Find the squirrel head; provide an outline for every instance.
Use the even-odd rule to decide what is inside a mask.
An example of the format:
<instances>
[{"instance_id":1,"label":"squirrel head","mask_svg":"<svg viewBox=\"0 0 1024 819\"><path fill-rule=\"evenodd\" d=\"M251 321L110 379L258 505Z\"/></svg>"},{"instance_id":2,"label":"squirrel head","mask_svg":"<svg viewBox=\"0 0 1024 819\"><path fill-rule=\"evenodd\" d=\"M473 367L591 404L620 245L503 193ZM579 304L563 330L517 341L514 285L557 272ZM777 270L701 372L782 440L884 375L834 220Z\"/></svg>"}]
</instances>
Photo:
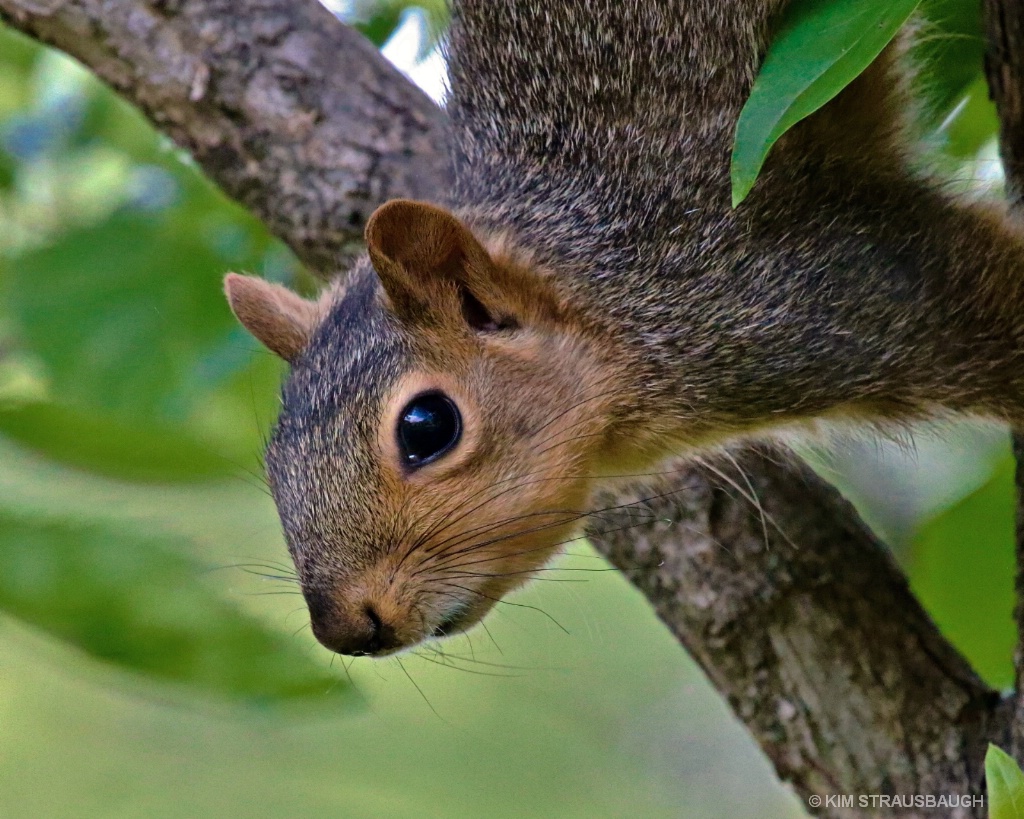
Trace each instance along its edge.
<instances>
[{"instance_id":1,"label":"squirrel head","mask_svg":"<svg viewBox=\"0 0 1024 819\"><path fill-rule=\"evenodd\" d=\"M480 238L452 213L428 204L396 200L379 207L364 231L369 254L357 262L344 287L331 288L318 302L309 302L282 287L231 273L224 283L233 311L254 336L293 365L283 391L283 407L266 454L267 473L318 640L330 649L347 654L385 654L469 628L511 590L523 584L579 531L609 423L609 369L595 355L589 332L546 272L501 237Z\"/></svg>"}]
</instances>

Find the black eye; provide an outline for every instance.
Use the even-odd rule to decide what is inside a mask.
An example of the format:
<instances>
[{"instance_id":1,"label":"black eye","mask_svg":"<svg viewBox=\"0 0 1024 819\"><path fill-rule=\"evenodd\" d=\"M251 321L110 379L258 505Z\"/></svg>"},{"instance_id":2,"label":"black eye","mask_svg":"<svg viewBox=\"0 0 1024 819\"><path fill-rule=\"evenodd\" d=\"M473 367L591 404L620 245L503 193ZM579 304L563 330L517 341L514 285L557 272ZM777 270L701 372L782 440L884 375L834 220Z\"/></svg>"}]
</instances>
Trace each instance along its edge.
<instances>
[{"instance_id":1,"label":"black eye","mask_svg":"<svg viewBox=\"0 0 1024 819\"><path fill-rule=\"evenodd\" d=\"M428 393L416 397L405 407L398 422L397 435L401 458L407 466L414 468L427 464L448 452L459 440L462 426L461 417L455 404L446 396L440 393Z\"/></svg>"}]
</instances>

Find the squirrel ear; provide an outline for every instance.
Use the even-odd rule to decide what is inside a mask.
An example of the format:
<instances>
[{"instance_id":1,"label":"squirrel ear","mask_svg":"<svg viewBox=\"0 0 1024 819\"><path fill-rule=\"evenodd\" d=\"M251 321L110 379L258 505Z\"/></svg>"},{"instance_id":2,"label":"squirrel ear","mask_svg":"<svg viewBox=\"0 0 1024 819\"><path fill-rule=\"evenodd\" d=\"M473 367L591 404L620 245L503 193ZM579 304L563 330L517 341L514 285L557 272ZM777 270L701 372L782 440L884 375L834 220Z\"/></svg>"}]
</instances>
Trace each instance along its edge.
<instances>
[{"instance_id":1,"label":"squirrel ear","mask_svg":"<svg viewBox=\"0 0 1024 819\"><path fill-rule=\"evenodd\" d=\"M304 349L319 321L318 303L306 300L284 287L255 277L229 273L224 280L224 288L230 306L234 314L247 330L271 351L287 361L291 361Z\"/></svg>"},{"instance_id":2,"label":"squirrel ear","mask_svg":"<svg viewBox=\"0 0 1024 819\"><path fill-rule=\"evenodd\" d=\"M375 269L379 261L385 267L400 265L410 271L431 272L455 263L470 249L467 245L473 245L483 252L467 228L449 211L427 203L401 199L385 202L373 212L365 228L365 237Z\"/></svg>"},{"instance_id":3,"label":"squirrel ear","mask_svg":"<svg viewBox=\"0 0 1024 819\"><path fill-rule=\"evenodd\" d=\"M461 313L470 326L478 330L495 329L506 325L507 320L497 318L502 300L496 267L488 253L465 225L447 210L427 203L399 199L387 202L373 213L366 226L365 236L370 258L395 312L407 320L441 308L456 288L461 300Z\"/></svg>"}]
</instances>

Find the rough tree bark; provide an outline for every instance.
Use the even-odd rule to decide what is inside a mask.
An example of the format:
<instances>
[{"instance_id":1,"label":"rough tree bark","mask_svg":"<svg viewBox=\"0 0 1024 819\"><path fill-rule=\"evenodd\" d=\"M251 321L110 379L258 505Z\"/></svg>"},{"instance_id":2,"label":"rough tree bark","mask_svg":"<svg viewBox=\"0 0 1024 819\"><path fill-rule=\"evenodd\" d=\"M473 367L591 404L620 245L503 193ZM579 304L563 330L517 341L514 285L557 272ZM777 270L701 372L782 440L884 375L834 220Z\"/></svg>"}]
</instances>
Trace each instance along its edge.
<instances>
[{"instance_id":1,"label":"rough tree bark","mask_svg":"<svg viewBox=\"0 0 1024 819\"><path fill-rule=\"evenodd\" d=\"M28 34L73 55L147 114L156 126L191 153L207 174L234 198L254 212L314 270L326 276L335 271L344 253L361 241L364 222L381 201L398 195L431 198L447 181L445 118L431 100L381 57L374 46L358 33L341 25L319 3L284 0L73 0L22 0L0 4L0 18Z\"/></svg>"},{"instance_id":2,"label":"rough tree bark","mask_svg":"<svg viewBox=\"0 0 1024 819\"><path fill-rule=\"evenodd\" d=\"M984 0L984 19L988 46L985 62L985 69L992 98L996 105L1000 122L1000 150L1006 177L1006 195L1011 206L1018 217L1024 207L1024 8L1010 0Z\"/></svg>"},{"instance_id":3,"label":"rough tree bark","mask_svg":"<svg viewBox=\"0 0 1024 819\"><path fill-rule=\"evenodd\" d=\"M985 742L1008 744L1015 707L988 689L939 633L908 590L906 579L889 554L838 493L786 452L761 448L737 453L713 464L685 467L669 482L638 495L634 490L608 499L617 509L590 533L593 541L646 595L663 621L690 651L801 799L832 794L982 794ZM364 42L310 0L0 0L0 20L74 55L148 114L157 126L192 153L215 183L256 213L314 269L330 274L376 204L396 194L430 199L448 178L444 116ZM983 817L981 806L940 812L870 810L872 816ZM816 813L834 817L863 816L863 811L821 807Z\"/></svg>"},{"instance_id":4,"label":"rough tree bark","mask_svg":"<svg viewBox=\"0 0 1024 819\"><path fill-rule=\"evenodd\" d=\"M996 106L1000 123L1000 149L1006 180L1006 194L1012 213L1018 221L1024 221L1024 7L1009 0L985 0L983 7L988 47L985 60L985 69L991 96ZM1015 617L1018 627L1018 644L1014 655L1016 696L1012 738L1013 752L1018 759L1024 757L1024 642L1024 430L1016 429L1013 435L1013 449L1016 463L1017 508L1016 512L1017 602Z\"/></svg>"},{"instance_id":5,"label":"rough tree bark","mask_svg":"<svg viewBox=\"0 0 1024 819\"><path fill-rule=\"evenodd\" d=\"M659 615L699 663L770 758L781 778L790 781L806 805L811 796L890 794L983 794L983 757L987 740L1005 745L1005 720L998 695L988 689L941 635L910 592L906 580L887 549L860 520L848 502L787 451L751 448L731 459L681 473L679 492L653 486L642 512L626 509L591 539L647 595ZM918 816L914 811L821 809L820 816ZM982 810L956 810L942 816L985 816ZM634 497L622 496L607 505L628 504ZM631 515L645 522L628 529Z\"/></svg>"}]
</instances>

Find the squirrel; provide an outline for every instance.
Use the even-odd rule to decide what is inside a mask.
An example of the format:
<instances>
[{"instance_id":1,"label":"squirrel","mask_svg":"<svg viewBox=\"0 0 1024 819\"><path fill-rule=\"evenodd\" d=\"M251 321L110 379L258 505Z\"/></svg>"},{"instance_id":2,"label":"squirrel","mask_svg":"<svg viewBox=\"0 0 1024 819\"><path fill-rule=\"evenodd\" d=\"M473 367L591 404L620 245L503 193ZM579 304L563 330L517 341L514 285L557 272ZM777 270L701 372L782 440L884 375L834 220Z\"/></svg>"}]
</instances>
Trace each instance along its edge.
<instances>
[{"instance_id":1,"label":"squirrel","mask_svg":"<svg viewBox=\"0 0 1024 819\"><path fill-rule=\"evenodd\" d=\"M728 165L734 129L786 0L455 0L447 45L454 185L433 204L395 199L380 206L365 225L366 254L315 302L257 278L228 274L225 288L234 313L256 338L292 365L266 457L268 477L318 640L340 654L383 655L468 629L580 533L600 487L656 468L664 459L813 418L896 424L953 412L1024 423L1024 237L998 205L959 200L917 169L905 114L910 107L905 36L892 43L853 84L778 140L749 198L732 208Z\"/></svg>"}]
</instances>

